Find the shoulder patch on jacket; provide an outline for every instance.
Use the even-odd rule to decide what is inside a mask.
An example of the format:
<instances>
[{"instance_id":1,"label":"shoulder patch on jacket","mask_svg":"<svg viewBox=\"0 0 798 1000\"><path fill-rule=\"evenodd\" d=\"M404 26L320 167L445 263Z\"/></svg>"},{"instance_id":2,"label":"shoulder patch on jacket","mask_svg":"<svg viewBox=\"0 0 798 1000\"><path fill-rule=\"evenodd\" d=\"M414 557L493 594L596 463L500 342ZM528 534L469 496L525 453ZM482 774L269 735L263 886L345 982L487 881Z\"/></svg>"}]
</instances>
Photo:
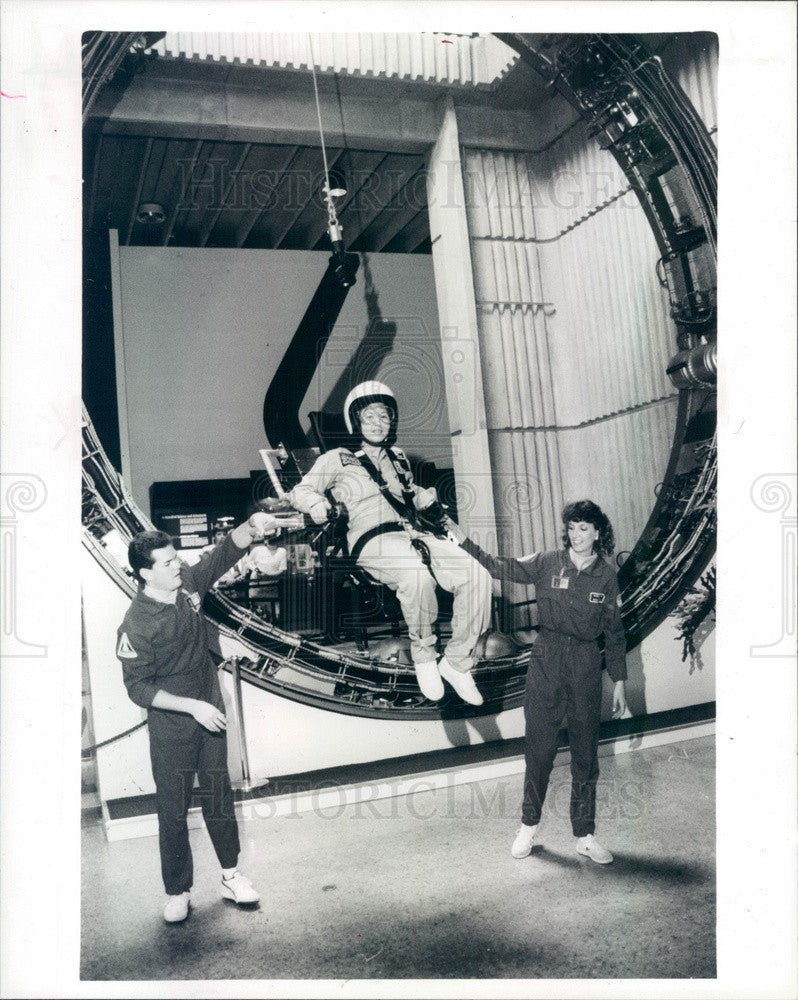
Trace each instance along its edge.
<instances>
[{"instance_id":1,"label":"shoulder patch on jacket","mask_svg":"<svg viewBox=\"0 0 798 1000\"><path fill-rule=\"evenodd\" d=\"M194 591L189 591L182 586L181 591L185 596L190 607L193 612L198 614L201 607L201 599L198 592Z\"/></svg>"},{"instance_id":2,"label":"shoulder patch on jacket","mask_svg":"<svg viewBox=\"0 0 798 1000\"><path fill-rule=\"evenodd\" d=\"M353 465L360 466L361 464L359 459L353 454L343 450L339 452L339 456L341 463L344 467Z\"/></svg>"},{"instance_id":3,"label":"shoulder patch on jacket","mask_svg":"<svg viewBox=\"0 0 798 1000\"><path fill-rule=\"evenodd\" d=\"M127 633L123 632L119 640L116 652L116 655L121 658L137 658L138 655L130 642Z\"/></svg>"}]
</instances>

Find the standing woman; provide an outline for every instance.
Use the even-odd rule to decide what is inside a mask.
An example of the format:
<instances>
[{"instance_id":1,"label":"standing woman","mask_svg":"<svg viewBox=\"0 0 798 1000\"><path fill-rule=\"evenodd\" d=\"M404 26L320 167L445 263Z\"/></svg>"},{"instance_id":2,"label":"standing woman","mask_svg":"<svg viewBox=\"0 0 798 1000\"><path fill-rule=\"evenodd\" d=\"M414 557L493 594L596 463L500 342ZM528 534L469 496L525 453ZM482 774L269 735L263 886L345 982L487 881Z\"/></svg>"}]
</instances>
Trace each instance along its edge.
<instances>
[{"instance_id":1,"label":"standing woman","mask_svg":"<svg viewBox=\"0 0 798 1000\"><path fill-rule=\"evenodd\" d=\"M521 859L531 854L557 748L558 731L564 717L568 726L572 779L570 816L577 852L603 865L611 862L614 856L594 838L596 787L599 771L597 754L602 690L601 651L598 642L602 636L606 669L614 682L613 713L616 718L625 713L626 645L620 610L621 603L615 570L603 559L614 551L614 533L608 518L594 502L585 500L567 505L562 512L564 549L515 558L495 558L481 551L453 521L449 527L464 549L481 562L494 577L535 585L539 620L539 636L531 651L525 690L525 776L521 827L511 847L511 856Z\"/></svg>"}]
</instances>

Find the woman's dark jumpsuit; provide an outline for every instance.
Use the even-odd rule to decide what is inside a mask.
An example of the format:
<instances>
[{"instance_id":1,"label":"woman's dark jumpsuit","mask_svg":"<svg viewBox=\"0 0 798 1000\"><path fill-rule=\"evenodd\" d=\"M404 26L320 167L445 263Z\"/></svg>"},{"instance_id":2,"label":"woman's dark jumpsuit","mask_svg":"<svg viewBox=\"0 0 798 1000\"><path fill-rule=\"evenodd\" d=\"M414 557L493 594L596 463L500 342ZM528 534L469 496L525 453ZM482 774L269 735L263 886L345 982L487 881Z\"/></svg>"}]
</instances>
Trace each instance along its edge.
<instances>
[{"instance_id":1,"label":"woman's dark jumpsuit","mask_svg":"<svg viewBox=\"0 0 798 1000\"><path fill-rule=\"evenodd\" d=\"M567 551L545 552L526 559L491 557L468 539L462 546L488 569L492 576L536 586L540 633L531 652L525 690L525 774L522 821L526 826L538 824L556 752L559 727L565 717L569 734L572 780L570 812L574 836L581 837L594 832L602 681L601 676L602 656L598 641L603 636L605 666L613 681L626 680L625 643L616 573L599 555L589 567L577 571Z\"/></svg>"}]
</instances>

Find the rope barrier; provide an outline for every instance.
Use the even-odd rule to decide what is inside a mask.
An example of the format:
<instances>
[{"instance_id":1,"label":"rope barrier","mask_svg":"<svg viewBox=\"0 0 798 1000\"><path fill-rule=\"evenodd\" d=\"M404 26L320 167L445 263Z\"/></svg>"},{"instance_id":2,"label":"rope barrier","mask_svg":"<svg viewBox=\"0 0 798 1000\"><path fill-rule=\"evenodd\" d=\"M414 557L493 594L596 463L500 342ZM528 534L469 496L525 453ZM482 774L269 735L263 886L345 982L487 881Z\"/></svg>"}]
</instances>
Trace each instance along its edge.
<instances>
[{"instance_id":1,"label":"rope barrier","mask_svg":"<svg viewBox=\"0 0 798 1000\"><path fill-rule=\"evenodd\" d=\"M121 733L88 747L82 749L81 754L82 759L86 759L92 756L97 750L109 745L129 735L148 724L148 720L145 719Z\"/></svg>"}]
</instances>

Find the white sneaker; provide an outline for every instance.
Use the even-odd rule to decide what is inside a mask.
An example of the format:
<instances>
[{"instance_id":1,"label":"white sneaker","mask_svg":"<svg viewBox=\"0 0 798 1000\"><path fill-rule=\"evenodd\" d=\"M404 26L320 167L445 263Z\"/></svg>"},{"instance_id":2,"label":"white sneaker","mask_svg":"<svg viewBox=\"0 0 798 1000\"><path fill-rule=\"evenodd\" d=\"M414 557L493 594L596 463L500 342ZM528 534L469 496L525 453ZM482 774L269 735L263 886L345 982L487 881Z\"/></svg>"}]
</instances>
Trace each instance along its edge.
<instances>
[{"instance_id":1,"label":"white sneaker","mask_svg":"<svg viewBox=\"0 0 798 1000\"><path fill-rule=\"evenodd\" d=\"M444 655L438 663L438 669L440 676L452 686L461 699L474 706L482 705L484 700L477 688L471 673L458 671L450 665Z\"/></svg>"},{"instance_id":2,"label":"white sneaker","mask_svg":"<svg viewBox=\"0 0 798 1000\"><path fill-rule=\"evenodd\" d=\"M237 870L229 880L222 875L222 896L232 900L238 904L253 904L259 902L260 898L259 894L253 887L249 879L242 875Z\"/></svg>"},{"instance_id":3,"label":"white sneaker","mask_svg":"<svg viewBox=\"0 0 798 1000\"><path fill-rule=\"evenodd\" d=\"M417 682L422 693L428 700L437 701L444 696L444 687L441 679L436 660L432 659L427 661L419 662L414 664Z\"/></svg>"},{"instance_id":4,"label":"white sneaker","mask_svg":"<svg viewBox=\"0 0 798 1000\"><path fill-rule=\"evenodd\" d=\"M578 854L588 857L595 862L601 864L608 864L613 861L613 857L612 853L598 842L592 833L577 839L576 850Z\"/></svg>"},{"instance_id":5,"label":"white sneaker","mask_svg":"<svg viewBox=\"0 0 798 1000\"><path fill-rule=\"evenodd\" d=\"M517 859L522 859L530 855L537 834L538 828L537 824L531 826L523 824L518 831L511 847L511 856Z\"/></svg>"},{"instance_id":6,"label":"white sneaker","mask_svg":"<svg viewBox=\"0 0 798 1000\"><path fill-rule=\"evenodd\" d=\"M188 891L181 894L167 896L167 901L163 913L164 920L168 923L178 923L183 921L187 918L189 910L190 895Z\"/></svg>"}]
</instances>

